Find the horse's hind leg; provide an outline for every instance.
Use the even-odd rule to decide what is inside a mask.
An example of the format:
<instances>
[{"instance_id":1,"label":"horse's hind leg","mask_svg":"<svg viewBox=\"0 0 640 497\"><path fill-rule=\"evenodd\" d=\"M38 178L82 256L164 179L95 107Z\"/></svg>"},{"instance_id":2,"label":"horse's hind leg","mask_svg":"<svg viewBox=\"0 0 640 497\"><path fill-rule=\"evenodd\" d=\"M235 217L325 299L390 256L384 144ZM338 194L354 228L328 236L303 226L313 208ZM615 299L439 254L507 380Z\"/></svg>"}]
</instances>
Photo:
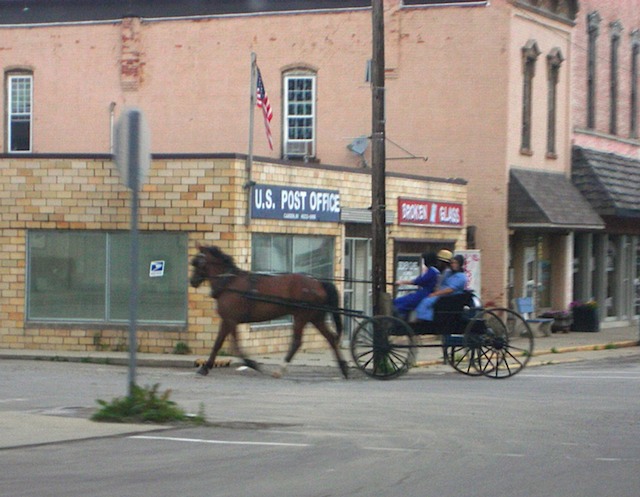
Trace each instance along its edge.
<instances>
[{"instance_id":1,"label":"horse's hind leg","mask_svg":"<svg viewBox=\"0 0 640 497\"><path fill-rule=\"evenodd\" d=\"M339 348L339 337L328 328L324 320L324 315L320 318L312 321L315 326L322 334L328 342L332 349L335 355L341 371L341 372L346 380L348 377L348 362L343 358Z\"/></svg>"},{"instance_id":2,"label":"horse's hind leg","mask_svg":"<svg viewBox=\"0 0 640 497\"><path fill-rule=\"evenodd\" d=\"M235 325L231 331L231 337L233 342L233 346L236 353L243 361L246 366L259 372L261 372L261 369L256 361L248 358L242 351L239 344L239 339L237 333L237 329Z\"/></svg>"},{"instance_id":3,"label":"horse's hind leg","mask_svg":"<svg viewBox=\"0 0 640 497\"><path fill-rule=\"evenodd\" d=\"M294 318L294 327L291 344L282 364L280 365L279 369L273 372L272 376L276 378L281 378L285 374L289 364L300 347L302 343L302 339L303 329L306 321L299 320Z\"/></svg>"}]
</instances>

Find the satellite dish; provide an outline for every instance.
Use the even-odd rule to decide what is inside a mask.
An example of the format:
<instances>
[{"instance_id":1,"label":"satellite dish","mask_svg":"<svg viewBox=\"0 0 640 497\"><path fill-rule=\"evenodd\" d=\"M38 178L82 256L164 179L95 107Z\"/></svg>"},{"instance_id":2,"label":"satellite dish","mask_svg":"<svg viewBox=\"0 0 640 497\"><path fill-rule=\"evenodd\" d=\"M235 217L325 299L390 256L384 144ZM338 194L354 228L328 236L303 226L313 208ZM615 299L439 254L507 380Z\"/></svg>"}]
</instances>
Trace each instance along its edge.
<instances>
[{"instance_id":1,"label":"satellite dish","mask_svg":"<svg viewBox=\"0 0 640 497\"><path fill-rule=\"evenodd\" d=\"M369 140L367 136L361 136L354 139L347 147L351 151L361 156L363 155L367 148L369 143Z\"/></svg>"}]
</instances>

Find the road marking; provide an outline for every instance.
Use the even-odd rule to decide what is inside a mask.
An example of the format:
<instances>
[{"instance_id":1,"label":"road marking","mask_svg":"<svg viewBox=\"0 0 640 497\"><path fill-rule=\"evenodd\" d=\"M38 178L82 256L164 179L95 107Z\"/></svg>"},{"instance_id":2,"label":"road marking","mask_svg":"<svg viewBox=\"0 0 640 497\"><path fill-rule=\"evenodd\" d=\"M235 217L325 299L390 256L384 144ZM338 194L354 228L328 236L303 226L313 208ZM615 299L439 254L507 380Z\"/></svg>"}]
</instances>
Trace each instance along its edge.
<instances>
[{"instance_id":1,"label":"road marking","mask_svg":"<svg viewBox=\"0 0 640 497\"><path fill-rule=\"evenodd\" d=\"M8 399L0 399L0 403L19 402L25 402L29 399L21 398L10 398Z\"/></svg>"},{"instance_id":2,"label":"road marking","mask_svg":"<svg viewBox=\"0 0 640 497\"><path fill-rule=\"evenodd\" d=\"M577 379L596 379L603 380L601 379L628 380L633 380L640 379L636 372L626 374L618 372L618 375L622 374L622 376L602 375L585 373L580 375L578 374L573 375L563 374L541 374L531 373L527 372L522 374L528 377L546 378Z\"/></svg>"},{"instance_id":3,"label":"road marking","mask_svg":"<svg viewBox=\"0 0 640 497\"><path fill-rule=\"evenodd\" d=\"M424 450L420 449L396 448L376 447L375 447L363 447L364 450L380 451L401 452L421 452Z\"/></svg>"},{"instance_id":4,"label":"road marking","mask_svg":"<svg viewBox=\"0 0 640 497\"><path fill-rule=\"evenodd\" d=\"M296 447L309 447L311 444L289 443L265 442L235 441L215 440L199 439L157 436L137 435L128 438L137 439L158 440L165 441L170 441L190 443L218 444L237 445L271 446Z\"/></svg>"}]
</instances>

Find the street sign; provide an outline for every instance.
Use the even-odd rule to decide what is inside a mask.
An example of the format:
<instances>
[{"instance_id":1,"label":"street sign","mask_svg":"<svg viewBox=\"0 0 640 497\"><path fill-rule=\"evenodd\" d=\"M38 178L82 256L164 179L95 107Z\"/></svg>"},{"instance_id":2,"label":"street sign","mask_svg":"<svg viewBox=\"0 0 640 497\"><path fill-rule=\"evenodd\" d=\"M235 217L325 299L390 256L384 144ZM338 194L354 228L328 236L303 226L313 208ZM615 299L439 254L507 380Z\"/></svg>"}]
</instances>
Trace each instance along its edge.
<instances>
[{"instance_id":1,"label":"street sign","mask_svg":"<svg viewBox=\"0 0 640 497\"><path fill-rule=\"evenodd\" d=\"M129 188L137 191L146 178L150 165L150 132L143 114L139 108L129 107L124 109L116 124L114 136L114 152L115 161L119 170L122 183Z\"/></svg>"},{"instance_id":2,"label":"street sign","mask_svg":"<svg viewBox=\"0 0 640 497\"><path fill-rule=\"evenodd\" d=\"M125 108L116 125L115 133L114 156L123 184L131 190L131 266L129 334L129 373L128 377L129 397L133 396L136 374L137 323L138 295L139 240L138 217L139 190L147 175L150 165L150 133L142 112L136 108ZM162 263L162 267L151 268L154 276L161 276L164 272L164 261L157 261Z\"/></svg>"}]
</instances>

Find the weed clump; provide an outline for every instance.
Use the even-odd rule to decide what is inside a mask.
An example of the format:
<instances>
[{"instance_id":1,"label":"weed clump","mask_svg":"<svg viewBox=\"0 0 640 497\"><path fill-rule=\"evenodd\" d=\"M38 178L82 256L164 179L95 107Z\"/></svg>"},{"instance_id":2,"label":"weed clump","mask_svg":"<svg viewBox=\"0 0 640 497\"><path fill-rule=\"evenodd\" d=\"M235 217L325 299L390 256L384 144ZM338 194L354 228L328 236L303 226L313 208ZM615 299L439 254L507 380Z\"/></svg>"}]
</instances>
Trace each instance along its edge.
<instances>
[{"instance_id":1,"label":"weed clump","mask_svg":"<svg viewBox=\"0 0 640 497\"><path fill-rule=\"evenodd\" d=\"M124 423L154 423L158 424L174 422L187 422L197 424L204 424L205 420L202 411L195 415L186 414L173 400L169 400L171 389L159 394L159 384L143 388L136 385L132 385L131 395L114 399L110 402L98 398L97 403L101 406L99 410L91 416L91 420L98 421Z\"/></svg>"}]
</instances>

